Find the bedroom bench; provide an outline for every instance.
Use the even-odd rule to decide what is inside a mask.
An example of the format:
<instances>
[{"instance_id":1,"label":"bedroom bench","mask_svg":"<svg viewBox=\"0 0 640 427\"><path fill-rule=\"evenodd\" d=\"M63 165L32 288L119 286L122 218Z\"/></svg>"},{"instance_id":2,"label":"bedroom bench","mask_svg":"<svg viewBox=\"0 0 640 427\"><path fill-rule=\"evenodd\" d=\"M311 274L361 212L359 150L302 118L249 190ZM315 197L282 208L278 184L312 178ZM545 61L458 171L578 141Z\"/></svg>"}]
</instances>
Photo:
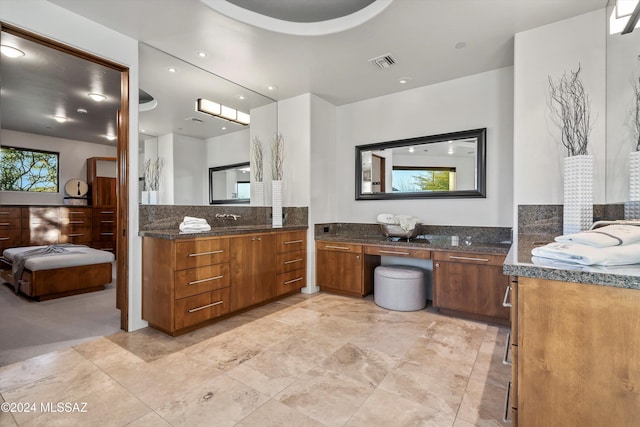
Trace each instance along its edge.
<instances>
[{"instance_id":1,"label":"bedroom bench","mask_svg":"<svg viewBox=\"0 0 640 427\"><path fill-rule=\"evenodd\" d=\"M21 279L18 284L19 291L40 301L60 297L101 290L112 281L112 263L116 257L110 252L90 248L82 245L75 245L67 248L70 252L59 254L51 254L30 257L26 259ZM0 264L0 277L3 281L14 285L14 279L12 269L14 262L19 255L27 251L40 248L46 248L46 246L30 246L4 249Z\"/></svg>"}]
</instances>

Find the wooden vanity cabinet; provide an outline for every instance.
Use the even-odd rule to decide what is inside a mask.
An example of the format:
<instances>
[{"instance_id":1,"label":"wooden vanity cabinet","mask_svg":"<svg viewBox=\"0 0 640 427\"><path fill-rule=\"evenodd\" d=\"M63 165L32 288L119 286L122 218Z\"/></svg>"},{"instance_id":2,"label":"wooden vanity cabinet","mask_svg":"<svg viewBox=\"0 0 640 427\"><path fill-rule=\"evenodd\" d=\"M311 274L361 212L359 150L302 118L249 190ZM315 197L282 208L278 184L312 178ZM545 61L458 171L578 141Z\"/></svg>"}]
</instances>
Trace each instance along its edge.
<instances>
[{"instance_id":1,"label":"wooden vanity cabinet","mask_svg":"<svg viewBox=\"0 0 640 427\"><path fill-rule=\"evenodd\" d=\"M509 324L509 309L503 306L503 299L510 280L501 273L505 255L462 252L433 251L433 305L442 312L507 325Z\"/></svg>"},{"instance_id":2,"label":"wooden vanity cabinet","mask_svg":"<svg viewBox=\"0 0 640 427\"><path fill-rule=\"evenodd\" d=\"M373 288L373 270L380 262L377 256L368 257L364 256L363 245L341 242L316 241L316 284L324 291L345 295L362 297L372 292Z\"/></svg>"},{"instance_id":3,"label":"wooden vanity cabinet","mask_svg":"<svg viewBox=\"0 0 640 427\"><path fill-rule=\"evenodd\" d=\"M307 260L306 253L306 231L295 231L293 232L281 232L276 235L276 281L275 283L277 296L285 295L296 291L306 286L306 264Z\"/></svg>"},{"instance_id":4,"label":"wooden vanity cabinet","mask_svg":"<svg viewBox=\"0 0 640 427\"><path fill-rule=\"evenodd\" d=\"M513 357L515 403L514 420L519 427L551 426L575 426L586 427L638 425L640 410L640 395L638 385L640 377L640 290L520 277L516 284L517 320L512 327L517 340Z\"/></svg>"},{"instance_id":5,"label":"wooden vanity cabinet","mask_svg":"<svg viewBox=\"0 0 640 427\"><path fill-rule=\"evenodd\" d=\"M276 296L276 287L275 283L276 273L276 255L274 250L276 239L275 234L264 234L245 235L231 238L231 276L233 285L231 294L232 310L235 311L261 303Z\"/></svg>"}]
</instances>

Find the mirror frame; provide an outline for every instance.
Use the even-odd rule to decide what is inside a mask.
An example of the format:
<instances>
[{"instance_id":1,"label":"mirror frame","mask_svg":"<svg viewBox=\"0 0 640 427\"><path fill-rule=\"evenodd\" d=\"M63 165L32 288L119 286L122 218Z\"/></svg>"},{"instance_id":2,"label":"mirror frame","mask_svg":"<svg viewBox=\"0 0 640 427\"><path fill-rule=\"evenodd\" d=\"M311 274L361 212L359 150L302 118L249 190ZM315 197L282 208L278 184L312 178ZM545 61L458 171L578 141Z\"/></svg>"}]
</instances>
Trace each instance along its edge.
<instances>
[{"instance_id":1,"label":"mirror frame","mask_svg":"<svg viewBox=\"0 0 640 427\"><path fill-rule=\"evenodd\" d=\"M477 129L427 136L355 146L355 200L390 200L432 198L486 198L486 128ZM468 190L441 192L414 192L392 193L362 193L362 155L363 151L369 151L403 147L421 144L427 144L460 139L470 139L477 138L476 175L477 189L473 190Z\"/></svg>"},{"instance_id":2,"label":"mirror frame","mask_svg":"<svg viewBox=\"0 0 640 427\"><path fill-rule=\"evenodd\" d=\"M246 199L213 199L213 173L226 170L239 168L240 167L250 167L250 162L241 162L243 163L238 163L209 168L209 205L224 204L250 204L250 198Z\"/></svg>"}]
</instances>

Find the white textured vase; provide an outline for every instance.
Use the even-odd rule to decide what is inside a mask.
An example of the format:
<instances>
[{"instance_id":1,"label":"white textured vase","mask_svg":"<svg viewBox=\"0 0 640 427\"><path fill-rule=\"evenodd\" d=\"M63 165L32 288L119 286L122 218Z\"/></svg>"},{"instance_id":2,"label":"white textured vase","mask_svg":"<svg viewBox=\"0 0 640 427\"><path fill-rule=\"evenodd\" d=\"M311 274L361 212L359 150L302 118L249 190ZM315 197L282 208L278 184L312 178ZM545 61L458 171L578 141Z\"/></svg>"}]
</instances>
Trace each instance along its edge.
<instances>
[{"instance_id":1,"label":"white textured vase","mask_svg":"<svg viewBox=\"0 0 640 427\"><path fill-rule=\"evenodd\" d=\"M150 192L149 190L149 204L154 205L158 204L158 191L151 190Z\"/></svg>"},{"instance_id":2,"label":"white textured vase","mask_svg":"<svg viewBox=\"0 0 640 427\"><path fill-rule=\"evenodd\" d=\"M141 194L141 199L140 203L145 205L149 204L149 191L142 191Z\"/></svg>"},{"instance_id":3,"label":"white textured vase","mask_svg":"<svg viewBox=\"0 0 640 427\"><path fill-rule=\"evenodd\" d=\"M589 229L593 221L593 172L594 168L592 155L581 155L564 158L564 191L563 224L563 234L569 234Z\"/></svg>"},{"instance_id":4,"label":"white textured vase","mask_svg":"<svg viewBox=\"0 0 640 427\"><path fill-rule=\"evenodd\" d=\"M254 206L264 206L264 182L255 182L253 183L254 187L254 190L251 199L251 205Z\"/></svg>"},{"instance_id":5,"label":"white textured vase","mask_svg":"<svg viewBox=\"0 0 640 427\"><path fill-rule=\"evenodd\" d=\"M629 201L625 205L625 219L640 219L640 151L635 151L630 153L629 158Z\"/></svg>"},{"instance_id":6,"label":"white textured vase","mask_svg":"<svg viewBox=\"0 0 640 427\"><path fill-rule=\"evenodd\" d=\"M282 180L272 180L272 228L282 228L283 224L282 213Z\"/></svg>"}]
</instances>

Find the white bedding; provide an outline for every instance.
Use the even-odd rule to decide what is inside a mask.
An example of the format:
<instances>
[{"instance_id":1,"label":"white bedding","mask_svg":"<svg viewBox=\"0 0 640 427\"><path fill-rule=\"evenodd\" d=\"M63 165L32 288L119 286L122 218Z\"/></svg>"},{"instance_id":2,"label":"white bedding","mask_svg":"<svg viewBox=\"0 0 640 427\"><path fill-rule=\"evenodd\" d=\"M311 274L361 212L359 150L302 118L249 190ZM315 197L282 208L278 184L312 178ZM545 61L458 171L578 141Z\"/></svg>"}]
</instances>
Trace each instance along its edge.
<instances>
[{"instance_id":1,"label":"white bedding","mask_svg":"<svg viewBox=\"0 0 640 427\"><path fill-rule=\"evenodd\" d=\"M32 271L37 271L96 264L106 263L110 263L114 261L115 257L112 253L87 247L87 246L78 245L66 248L71 252L63 254L29 258L25 263L25 268ZM16 255L29 250L39 248L43 248L47 246L31 246L29 247L22 247L5 249L2 255L13 263Z\"/></svg>"}]
</instances>

